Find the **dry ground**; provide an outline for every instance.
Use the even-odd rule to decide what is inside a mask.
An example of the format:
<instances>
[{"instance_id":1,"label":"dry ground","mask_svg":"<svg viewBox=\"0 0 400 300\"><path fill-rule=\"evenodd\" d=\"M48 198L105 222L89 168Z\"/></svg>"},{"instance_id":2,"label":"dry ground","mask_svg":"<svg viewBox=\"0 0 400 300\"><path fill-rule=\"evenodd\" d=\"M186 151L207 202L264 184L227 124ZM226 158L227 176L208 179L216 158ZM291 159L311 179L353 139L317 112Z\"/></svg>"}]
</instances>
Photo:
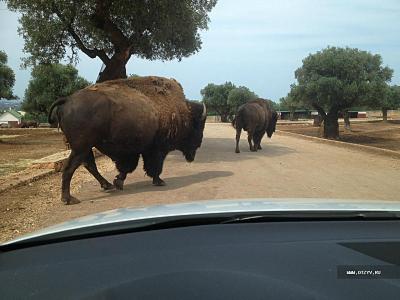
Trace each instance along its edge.
<instances>
[{"instance_id":1,"label":"dry ground","mask_svg":"<svg viewBox=\"0 0 400 300\"><path fill-rule=\"evenodd\" d=\"M392 120L387 122L380 121L370 122L351 122L351 130L345 130L343 124L340 124L340 141L376 147L396 151L400 151L400 120ZM321 133L322 128L314 127L310 124L295 124L291 125L279 125L277 129L310 136L319 137Z\"/></svg>"},{"instance_id":2,"label":"dry ground","mask_svg":"<svg viewBox=\"0 0 400 300\"><path fill-rule=\"evenodd\" d=\"M62 135L57 129L43 128L29 128L24 129L20 128L8 129L0 128L0 176L11 173L23 170L34 160L65 150L65 146L63 142Z\"/></svg>"},{"instance_id":3,"label":"dry ground","mask_svg":"<svg viewBox=\"0 0 400 300\"><path fill-rule=\"evenodd\" d=\"M241 154L234 153L234 129L228 124L207 124L203 144L197 155L194 163L188 165L179 152L172 152L166 160L162 177L168 184L164 187L152 187L150 179L145 176L141 163L136 171L128 176L124 191L101 192L97 182L82 168L78 170L72 184L73 194L82 200L81 205L65 206L59 200L61 174L55 174L26 186L0 194L0 241L4 241L22 234L76 217L120 207L140 207L150 205L199 200L237 198L278 198L300 198L356 199L362 201L377 199L381 200L400 201L400 160L355 150L278 134L274 135L272 139L263 139L263 150L256 153L250 152L246 140L246 135L242 133ZM97 162L101 173L111 181L116 174L112 161L102 156Z\"/></svg>"}]
</instances>

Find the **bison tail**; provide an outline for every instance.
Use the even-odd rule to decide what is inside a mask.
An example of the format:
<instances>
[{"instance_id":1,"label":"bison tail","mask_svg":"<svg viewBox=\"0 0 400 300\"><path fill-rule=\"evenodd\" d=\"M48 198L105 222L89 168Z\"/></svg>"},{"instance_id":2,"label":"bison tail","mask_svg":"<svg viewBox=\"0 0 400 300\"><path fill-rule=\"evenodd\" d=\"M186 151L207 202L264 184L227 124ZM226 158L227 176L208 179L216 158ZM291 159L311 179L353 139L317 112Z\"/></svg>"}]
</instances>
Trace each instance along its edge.
<instances>
[{"instance_id":1,"label":"bison tail","mask_svg":"<svg viewBox=\"0 0 400 300\"><path fill-rule=\"evenodd\" d=\"M48 119L48 123L50 124L59 123L58 113L57 115L56 113L56 121L53 117L53 110L57 107L64 104L67 100L67 98L60 98L54 102L51 106L49 110Z\"/></svg>"},{"instance_id":2,"label":"bison tail","mask_svg":"<svg viewBox=\"0 0 400 300\"><path fill-rule=\"evenodd\" d=\"M236 116L234 117L233 118L231 123L234 128L236 128L235 124L236 126Z\"/></svg>"}]
</instances>

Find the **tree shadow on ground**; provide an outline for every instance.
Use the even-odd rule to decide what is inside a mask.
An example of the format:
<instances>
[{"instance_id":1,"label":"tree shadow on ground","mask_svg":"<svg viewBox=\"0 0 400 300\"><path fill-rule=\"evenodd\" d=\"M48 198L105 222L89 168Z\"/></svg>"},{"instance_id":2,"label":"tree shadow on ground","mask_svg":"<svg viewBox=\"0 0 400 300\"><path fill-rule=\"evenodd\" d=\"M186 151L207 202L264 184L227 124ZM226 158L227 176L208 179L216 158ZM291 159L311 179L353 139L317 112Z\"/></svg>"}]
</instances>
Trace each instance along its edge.
<instances>
[{"instance_id":1,"label":"tree shadow on ground","mask_svg":"<svg viewBox=\"0 0 400 300\"><path fill-rule=\"evenodd\" d=\"M131 183L124 185L124 191L113 190L105 192L102 196L94 197L86 200L98 200L104 198L110 198L118 196L131 195L138 193L148 192L169 191L178 189L190 186L190 185L214 179L216 178L232 176L235 173L228 171L204 171L194 174L181 176L177 176L164 178L166 185L164 186L153 186L150 178L142 181Z\"/></svg>"}]
</instances>

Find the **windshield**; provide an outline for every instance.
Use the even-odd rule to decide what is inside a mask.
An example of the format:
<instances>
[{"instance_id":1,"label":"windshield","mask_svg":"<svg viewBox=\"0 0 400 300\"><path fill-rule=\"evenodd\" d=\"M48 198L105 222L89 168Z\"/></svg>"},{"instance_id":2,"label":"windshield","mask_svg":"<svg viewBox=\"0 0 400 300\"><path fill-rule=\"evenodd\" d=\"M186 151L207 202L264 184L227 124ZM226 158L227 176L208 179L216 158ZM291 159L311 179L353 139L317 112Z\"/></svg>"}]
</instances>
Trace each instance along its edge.
<instances>
[{"instance_id":1,"label":"windshield","mask_svg":"<svg viewBox=\"0 0 400 300\"><path fill-rule=\"evenodd\" d=\"M361 208L372 201L395 202L400 201L400 62L399 57L400 3L396 1L288 1L226 0L186 1L60 1L5 0L0 2L0 181L0 243L62 222L114 209L227 199L267 199L271 201L329 203L358 202Z\"/></svg>"}]
</instances>

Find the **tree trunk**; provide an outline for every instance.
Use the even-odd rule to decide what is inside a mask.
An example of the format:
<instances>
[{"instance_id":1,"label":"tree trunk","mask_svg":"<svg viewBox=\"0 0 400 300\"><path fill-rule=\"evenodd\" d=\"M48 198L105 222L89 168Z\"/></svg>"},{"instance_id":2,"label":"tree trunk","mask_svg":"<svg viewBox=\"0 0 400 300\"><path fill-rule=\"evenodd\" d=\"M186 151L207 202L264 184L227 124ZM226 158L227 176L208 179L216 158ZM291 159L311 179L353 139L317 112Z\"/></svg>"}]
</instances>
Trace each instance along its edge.
<instances>
[{"instance_id":1,"label":"tree trunk","mask_svg":"<svg viewBox=\"0 0 400 300\"><path fill-rule=\"evenodd\" d=\"M290 112L290 121L294 121L295 117L294 116L294 112L292 109Z\"/></svg>"},{"instance_id":2,"label":"tree trunk","mask_svg":"<svg viewBox=\"0 0 400 300\"><path fill-rule=\"evenodd\" d=\"M339 135L339 134L338 111L333 110L335 111L329 111L324 120L324 138L333 139L338 139Z\"/></svg>"},{"instance_id":3,"label":"tree trunk","mask_svg":"<svg viewBox=\"0 0 400 300\"><path fill-rule=\"evenodd\" d=\"M323 121L323 117L322 116L318 114L319 115L314 116L313 126L316 127L320 127Z\"/></svg>"},{"instance_id":4,"label":"tree trunk","mask_svg":"<svg viewBox=\"0 0 400 300\"><path fill-rule=\"evenodd\" d=\"M118 79L123 78L127 78L126 69L126 65L129 60L130 56L129 49L125 49L125 50L117 53L113 55L111 59L106 63L106 65L105 69L101 72L99 74L97 81L98 83L104 81Z\"/></svg>"},{"instance_id":5,"label":"tree trunk","mask_svg":"<svg viewBox=\"0 0 400 300\"><path fill-rule=\"evenodd\" d=\"M382 111L383 120L385 123L388 119L387 116L387 112L388 110L383 108Z\"/></svg>"},{"instance_id":6,"label":"tree trunk","mask_svg":"<svg viewBox=\"0 0 400 300\"><path fill-rule=\"evenodd\" d=\"M125 63L120 63L108 64L102 72L100 72L97 81L98 83L103 82L109 80L124 78L127 78Z\"/></svg>"},{"instance_id":7,"label":"tree trunk","mask_svg":"<svg viewBox=\"0 0 400 300\"><path fill-rule=\"evenodd\" d=\"M347 110L343 112L344 121L345 127L346 130L350 130L351 129L350 124L350 115L348 111Z\"/></svg>"},{"instance_id":8,"label":"tree trunk","mask_svg":"<svg viewBox=\"0 0 400 300\"><path fill-rule=\"evenodd\" d=\"M225 122L223 123L228 122L228 115L226 114L221 114L221 122Z\"/></svg>"}]
</instances>

